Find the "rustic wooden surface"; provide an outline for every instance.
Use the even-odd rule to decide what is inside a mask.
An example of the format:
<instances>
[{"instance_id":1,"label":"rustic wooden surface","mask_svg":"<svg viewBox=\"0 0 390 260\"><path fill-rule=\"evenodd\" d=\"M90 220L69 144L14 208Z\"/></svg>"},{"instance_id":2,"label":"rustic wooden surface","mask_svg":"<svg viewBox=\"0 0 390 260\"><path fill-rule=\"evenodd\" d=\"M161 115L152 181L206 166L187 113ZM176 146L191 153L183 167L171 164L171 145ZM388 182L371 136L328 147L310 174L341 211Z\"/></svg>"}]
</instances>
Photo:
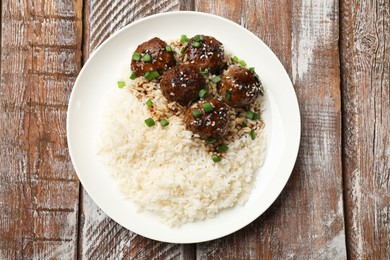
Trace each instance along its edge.
<instances>
[{"instance_id":1,"label":"rustic wooden surface","mask_svg":"<svg viewBox=\"0 0 390 260\"><path fill-rule=\"evenodd\" d=\"M0 157L0 259L134 259L170 258L179 259L346 259L388 259L390 255L390 53L390 2L386 0L359 1L355 0L300 0L292 1L248 0L210 1L200 0L152 1L42 0L2 0L1 5L1 22ZM168 244L147 239L123 228L110 219L98 208L79 184L68 155L66 139L66 112L69 95L78 72L90 53L115 31L129 23L149 15L174 10L194 10L216 14L231 19L255 33L275 52L285 67L295 87L302 115L302 135L300 151L292 176L282 194L266 213L245 228L229 236L210 242L190 245Z\"/></svg>"},{"instance_id":2,"label":"rustic wooden surface","mask_svg":"<svg viewBox=\"0 0 390 260\"><path fill-rule=\"evenodd\" d=\"M355 259L379 259L390 258L390 1L386 0L370 1L355 1L344 1L341 6L341 49L342 79L344 122L343 142L344 150L343 156L344 172L344 202L348 255Z\"/></svg>"}]
</instances>

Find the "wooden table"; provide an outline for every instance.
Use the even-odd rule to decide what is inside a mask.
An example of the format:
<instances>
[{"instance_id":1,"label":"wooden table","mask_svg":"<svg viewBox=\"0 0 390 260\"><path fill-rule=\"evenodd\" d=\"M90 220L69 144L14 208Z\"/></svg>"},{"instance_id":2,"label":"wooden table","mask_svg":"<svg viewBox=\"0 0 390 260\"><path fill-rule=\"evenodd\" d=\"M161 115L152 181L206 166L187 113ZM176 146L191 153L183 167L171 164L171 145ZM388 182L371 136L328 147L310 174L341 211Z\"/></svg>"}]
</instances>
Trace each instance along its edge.
<instances>
[{"instance_id":1,"label":"wooden table","mask_svg":"<svg viewBox=\"0 0 390 260\"><path fill-rule=\"evenodd\" d=\"M390 254L390 44L390 0L297 0L293 1L271 0L218 1L192 0L156 1L104 0L2 0L1 7L0 168L0 259L113 259L126 258L149 259L153 258L198 259L346 259L390 259ZM278 56L289 74L298 97L302 119L301 145L295 168L285 189L269 210L250 225L229 236L206 243L185 245L156 242L126 230L107 217L92 201L79 182L69 157L66 138L66 117L68 100L75 80L89 54L114 32L129 23L149 15L174 10L193 10L216 14L233 20L257 34Z\"/></svg>"}]
</instances>

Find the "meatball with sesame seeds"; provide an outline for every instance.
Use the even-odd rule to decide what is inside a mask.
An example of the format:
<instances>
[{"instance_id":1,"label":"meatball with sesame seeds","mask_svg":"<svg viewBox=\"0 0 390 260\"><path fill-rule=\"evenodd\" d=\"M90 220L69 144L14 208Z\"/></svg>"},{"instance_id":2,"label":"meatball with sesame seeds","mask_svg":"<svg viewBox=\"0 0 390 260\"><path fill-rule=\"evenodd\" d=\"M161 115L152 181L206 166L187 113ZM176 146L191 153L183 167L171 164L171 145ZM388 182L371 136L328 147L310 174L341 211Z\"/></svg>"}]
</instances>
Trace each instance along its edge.
<instances>
[{"instance_id":1,"label":"meatball with sesame seeds","mask_svg":"<svg viewBox=\"0 0 390 260\"><path fill-rule=\"evenodd\" d=\"M167 70L174 66L176 62L174 57L174 53L167 48L167 43L157 37L155 37L139 45L135 51L132 56L131 66L131 70L136 73L136 76L144 76L148 72L157 71L160 76Z\"/></svg>"},{"instance_id":2,"label":"meatball with sesame seeds","mask_svg":"<svg viewBox=\"0 0 390 260\"><path fill-rule=\"evenodd\" d=\"M222 102L214 98L209 99L201 100L194 104L185 112L184 119L185 124L187 129L198 135L203 139L212 138L216 138L216 139L224 137L227 133L228 127L228 107Z\"/></svg>"},{"instance_id":3,"label":"meatball with sesame seeds","mask_svg":"<svg viewBox=\"0 0 390 260\"><path fill-rule=\"evenodd\" d=\"M167 99L169 101L175 101L183 105L188 105L194 101L199 98L199 91L204 88L205 88L206 82L205 78L199 73L199 68L193 65L187 64L183 64L173 68L165 73L162 78L160 82L160 87L163 94Z\"/></svg>"},{"instance_id":4,"label":"meatball with sesame seeds","mask_svg":"<svg viewBox=\"0 0 390 260\"><path fill-rule=\"evenodd\" d=\"M262 92L262 85L256 74L250 70L246 68L242 67L232 67L225 71L221 77L221 81L218 83L218 91L220 95L227 104L233 107L245 107L249 105L255 101Z\"/></svg>"},{"instance_id":5,"label":"meatball with sesame seeds","mask_svg":"<svg viewBox=\"0 0 390 260\"><path fill-rule=\"evenodd\" d=\"M224 61L224 49L222 43L213 37L209 36L200 35L196 35L190 39L184 48L183 58L183 62L187 62L193 64L197 66L202 70L206 70L214 74L222 70L225 64Z\"/></svg>"}]
</instances>

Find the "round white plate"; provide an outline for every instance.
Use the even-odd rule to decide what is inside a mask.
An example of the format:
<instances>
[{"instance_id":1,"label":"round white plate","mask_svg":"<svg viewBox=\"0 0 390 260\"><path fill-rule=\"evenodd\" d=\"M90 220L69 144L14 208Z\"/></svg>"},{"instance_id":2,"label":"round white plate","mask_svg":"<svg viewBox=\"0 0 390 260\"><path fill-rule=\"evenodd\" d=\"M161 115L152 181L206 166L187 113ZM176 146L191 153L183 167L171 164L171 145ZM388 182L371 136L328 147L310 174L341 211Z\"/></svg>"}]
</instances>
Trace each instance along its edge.
<instances>
[{"instance_id":1,"label":"round white plate","mask_svg":"<svg viewBox=\"0 0 390 260\"><path fill-rule=\"evenodd\" d=\"M151 16L137 21L121 29L102 44L90 57L77 78L69 102L67 122L67 133L69 149L72 161L81 183L94 201L111 218L126 228L143 236L161 241L177 243L193 243L211 240L227 235L247 225L261 215L276 199L284 187L292 171L297 155L300 138L300 117L298 103L291 81L277 57L260 39L246 29L231 21L217 16L196 12L171 12ZM137 212L135 206L121 195L117 188L115 180L111 177L96 155L94 147L98 132L101 108L110 89L116 88L125 66L129 66L132 52L139 44L156 36L167 41L180 38L183 33L190 37L196 34L212 35L223 43L225 48L240 58L245 60L249 67L255 67L266 90L264 119L266 126L267 141L266 156L263 166L258 170L255 186L246 204L222 211L213 218L184 225L178 228L171 228L161 222L157 216L147 212Z\"/></svg>"}]
</instances>

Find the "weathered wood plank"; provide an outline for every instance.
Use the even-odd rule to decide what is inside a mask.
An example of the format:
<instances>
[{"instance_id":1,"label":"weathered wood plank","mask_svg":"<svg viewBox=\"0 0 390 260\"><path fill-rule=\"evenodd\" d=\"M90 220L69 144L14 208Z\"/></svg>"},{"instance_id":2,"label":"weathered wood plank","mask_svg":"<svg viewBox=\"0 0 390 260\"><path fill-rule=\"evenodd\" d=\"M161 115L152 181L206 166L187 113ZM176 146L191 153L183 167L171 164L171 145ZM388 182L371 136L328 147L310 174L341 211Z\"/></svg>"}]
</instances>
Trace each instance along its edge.
<instances>
[{"instance_id":1,"label":"weathered wood plank","mask_svg":"<svg viewBox=\"0 0 390 260\"><path fill-rule=\"evenodd\" d=\"M79 259L92 259L97 258L108 259L157 259L193 259L195 256L194 245L182 245L163 243L145 238L129 231L117 224L102 212L91 199L84 190L81 197L81 207L79 253ZM86 61L89 54L114 32L131 22L152 14L176 10L188 10L193 8L193 2L188 0L182 1L154 1L150 0L136 1L124 1L120 0L112 1L99 1L91 0L86 2L84 9L85 16L84 21L84 56Z\"/></svg>"},{"instance_id":2,"label":"weathered wood plank","mask_svg":"<svg viewBox=\"0 0 390 260\"><path fill-rule=\"evenodd\" d=\"M344 144L344 180L348 256L354 259L387 259L390 255L390 133L390 26L390 2L385 0L369 1L343 0L341 4L341 49L342 75Z\"/></svg>"},{"instance_id":3,"label":"weathered wood plank","mask_svg":"<svg viewBox=\"0 0 390 260\"><path fill-rule=\"evenodd\" d=\"M77 255L77 227L79 186L68 155L66 136L66 108L70 91L81 64L81 38L82 34L81 13L82 0L70 1L12 1L6 0L1 2L1 18L2 22L1 35L0 140L0 176L1 180L0 191L0 259L41 259L58 258L71 259Z\"/></svg>"},{"instance_id":4,"label":"weathered wood plank","mask_svg":"<svg viewBox=\"0 0 390 260\"><path fill-rule=\"evenodd\" d=\"M229 18L243 25L261 37L276 53L290 74L299 100L302 118L302 136L300 150L295 168L287 186L279 198L263 216L242 230L225 238L197 245L197 256L201 259L269 259L273 258L284 259L344 259L346 254L343 212L341 154L341 122L338 47L338 2L329 0L325 1L227 1L229 2L197 0L196 10L214 13Z\"/></svg>"}]
</instances>

